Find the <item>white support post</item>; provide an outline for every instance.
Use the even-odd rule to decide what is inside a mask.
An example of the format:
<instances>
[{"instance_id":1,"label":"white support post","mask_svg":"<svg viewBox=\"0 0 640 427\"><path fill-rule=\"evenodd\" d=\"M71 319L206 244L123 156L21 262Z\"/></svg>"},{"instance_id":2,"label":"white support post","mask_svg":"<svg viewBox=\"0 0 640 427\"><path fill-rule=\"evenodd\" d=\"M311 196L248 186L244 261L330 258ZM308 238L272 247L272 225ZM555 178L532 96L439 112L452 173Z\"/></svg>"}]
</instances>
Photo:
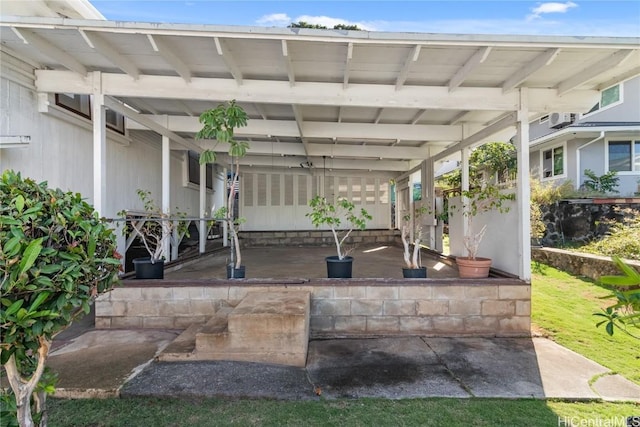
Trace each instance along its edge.
<instances>
[{"instance_id":1,"label":"white support post","mask_svg":"<svg viewBox=\"0 0 640 427\"><path fill-rule=\"evenodd\" d=\"M469 166L470 148L463 148L461 151L461 191L465 192L469 190L470 181L469 178ZM468 226L468 221L463 221L463 236L467 236L469 231ZM462 203L466 210L468 208L468 200L461 196ZM463 211L463 215L465 214Z\"/></svg>"},{"instance_id":2,"label":"white support post","mask_svg":"<svg viewBox=\"0 0 640 427\"><path fill-rule=\"evenodd\" d=\"M162 136L162 168L161 172L162 176L161 178L162 184L162 209L163 213L169 216L171 215L170 184L170 139L166 136ZM170 260L177 258L177 252L178 244L173 247L170 246L171 239L171 235L165 235L163 244L164 250L163 255Z\"/></svg>"},{"instance_id":3,"label":"white support post","mask_svg":"<svg viewBox=\"0 0 640 427\"><path fill-rule=\"evenodd\" d=\"M105 128L106 117L104 103L104 94L102 93L101 72L93 72L93 102L92 106L93 128L93 201L94 209L101 215L105 215L106 203L106 126Z\"/></svg>"},{"instance_id":4,"label":"white support post","mask_svg":"<svg viewBox=\"0 0 640 427\"><path fill-rule=\"evenodd\" d=\"M517 113L517 139L518 143L517 150L517 190L518 222L518 231L520 252L519 261L519 275L520 279L530 283L531 277L531 255L530 222L530 180L529 171L530 167L529 156L529 143L528 96L528 88L519 88L520 102L519 109Z\"/></svg>"},{"instance_id":5,"label":"white support post","mask_svg":"<svg viewBox=\"0 0 640 427\"><path fill-rule=\"evenodd\" d=\"M432 158L423 161L422 174L422 195L424 202L423 206L426 206L430 213L423 222L425 223L428 228L428 241L426 242L429 247L433 249L437 247L436 236L436 231L437 221L435 218L435 193L434 170L434 162Z\"/></svg>"},{"instance_id":6,"label":"white support post","mask_svg":"<svg viewBox=\"0 0 640 427\"><path fill-rule=\"evenodd\" d=\"M199 198L199 206L200 218L204 218L207 214L206 209L206 174L207 164L200 164L200 175ZM206 249L207 229L207 222L203 219L201 219L199 229L199 253L204 254Z\"/></svg>"},{"instance_id":7,"label":"white support post","mask_svg":"<svg viewBox=\"0 0 640 427\"><path fill-rule=\"evenodd\" d=\"M223 168L223 197L222 195L223 200L223 204L227 209L229 208L228 203L228 199L227 195L229 190L227 187L228 181L227 176L228 172L227 168ZM229 246L229 233L227 221L223 221L223 246L225 247Z\"/></svg>"}]
</instances>

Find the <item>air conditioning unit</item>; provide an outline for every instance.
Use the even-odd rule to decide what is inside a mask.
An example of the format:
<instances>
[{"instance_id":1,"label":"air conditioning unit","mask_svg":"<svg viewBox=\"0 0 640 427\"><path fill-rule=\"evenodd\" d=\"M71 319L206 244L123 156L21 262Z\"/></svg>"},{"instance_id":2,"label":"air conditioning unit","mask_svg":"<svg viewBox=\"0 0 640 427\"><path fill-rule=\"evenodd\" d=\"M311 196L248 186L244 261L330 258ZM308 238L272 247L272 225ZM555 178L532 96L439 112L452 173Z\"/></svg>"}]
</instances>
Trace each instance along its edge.
<instances>
[{"instance_id":1,"label":"air conditioning unit","mask_svg":"<svg viewBox=\"0 0 640 427\"><path fill-rule=\"evenodd\" d=\"M570 124L573 123L575 117L573 114L564 112L554 112L549 115L548 123L550 128L557 129L561 128Z\"/></svg>"}]
</instances>

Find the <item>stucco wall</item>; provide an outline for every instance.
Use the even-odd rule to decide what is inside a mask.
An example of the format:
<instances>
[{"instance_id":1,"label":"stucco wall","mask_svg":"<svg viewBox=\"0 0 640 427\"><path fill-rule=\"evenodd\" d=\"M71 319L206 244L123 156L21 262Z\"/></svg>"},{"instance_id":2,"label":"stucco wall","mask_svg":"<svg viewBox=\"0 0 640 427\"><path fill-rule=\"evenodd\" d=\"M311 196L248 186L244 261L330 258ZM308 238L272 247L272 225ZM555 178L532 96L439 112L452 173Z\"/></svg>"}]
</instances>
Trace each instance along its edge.
<instances>
[{"instance_id":1,"label":"stucco wall","mask_svg":"<svg viewBox=\"0 0 640 427\"><path fill-rule=\"evenodd\" d=\"M194 323L202 323L223 305L236 306L249 291L303 290L311 293L310 337L351 337L407 335L454 336L526 336L530 335L531 287L523 282L511 279L491 279L469 280L449 279L437 280L431 279L406 281L387 279L360 279L338 280L324 279L294 283L262 282L250 279L237 284L221 281L129 281L125 285L99 297L95 304L96 328L174 328L183 329Z\"/></svg>"}]
</instances>

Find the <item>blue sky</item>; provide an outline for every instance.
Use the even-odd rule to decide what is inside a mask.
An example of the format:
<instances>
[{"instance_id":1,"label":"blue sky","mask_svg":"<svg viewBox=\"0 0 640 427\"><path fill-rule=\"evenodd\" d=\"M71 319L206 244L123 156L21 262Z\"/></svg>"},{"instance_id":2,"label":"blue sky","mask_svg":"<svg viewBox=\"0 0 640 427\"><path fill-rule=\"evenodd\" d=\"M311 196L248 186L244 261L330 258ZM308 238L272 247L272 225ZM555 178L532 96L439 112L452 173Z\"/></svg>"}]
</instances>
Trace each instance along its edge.
<instances>
[{"instance_id":1,"label":"blue sky","mask_svg":"<svg viewBox=\"0 0 640 427\"><path fill-rule=\"evenodd\" d=\"M543 2L514 0L506 1L342 1L334 0L312 1L278 1L166 0L162 1L116 0L91 0L92 4L109 20L127 21L285 27L292 22L304 21L333 27L336 23L355 24L364 29L375 31L495 34L532 34L595 36L640 36L640 1L627 1L605 0Z\"/></svg>"}]
</instances>

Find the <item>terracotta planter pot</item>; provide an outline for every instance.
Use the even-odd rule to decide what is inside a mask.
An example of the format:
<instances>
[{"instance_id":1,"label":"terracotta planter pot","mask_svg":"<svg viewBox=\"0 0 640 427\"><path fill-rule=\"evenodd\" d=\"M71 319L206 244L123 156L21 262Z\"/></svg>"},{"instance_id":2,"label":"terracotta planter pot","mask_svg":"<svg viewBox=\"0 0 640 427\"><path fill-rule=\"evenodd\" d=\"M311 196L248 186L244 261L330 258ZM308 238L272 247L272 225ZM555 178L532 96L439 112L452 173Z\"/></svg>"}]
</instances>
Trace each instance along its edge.
<instances>
[{"instance_id":1,"label":"terracotta planter pot","mask_svg":"<svg viewBox=\"0 0 640 427\"><path fill-rule=\"evenodd\" d=\"M474 260L467 257L456 257L456 265L457 263L460 278L484 278L488 277L490 268L492 263L491 259L476 257Z\"/></svg>"}]
</instances>

